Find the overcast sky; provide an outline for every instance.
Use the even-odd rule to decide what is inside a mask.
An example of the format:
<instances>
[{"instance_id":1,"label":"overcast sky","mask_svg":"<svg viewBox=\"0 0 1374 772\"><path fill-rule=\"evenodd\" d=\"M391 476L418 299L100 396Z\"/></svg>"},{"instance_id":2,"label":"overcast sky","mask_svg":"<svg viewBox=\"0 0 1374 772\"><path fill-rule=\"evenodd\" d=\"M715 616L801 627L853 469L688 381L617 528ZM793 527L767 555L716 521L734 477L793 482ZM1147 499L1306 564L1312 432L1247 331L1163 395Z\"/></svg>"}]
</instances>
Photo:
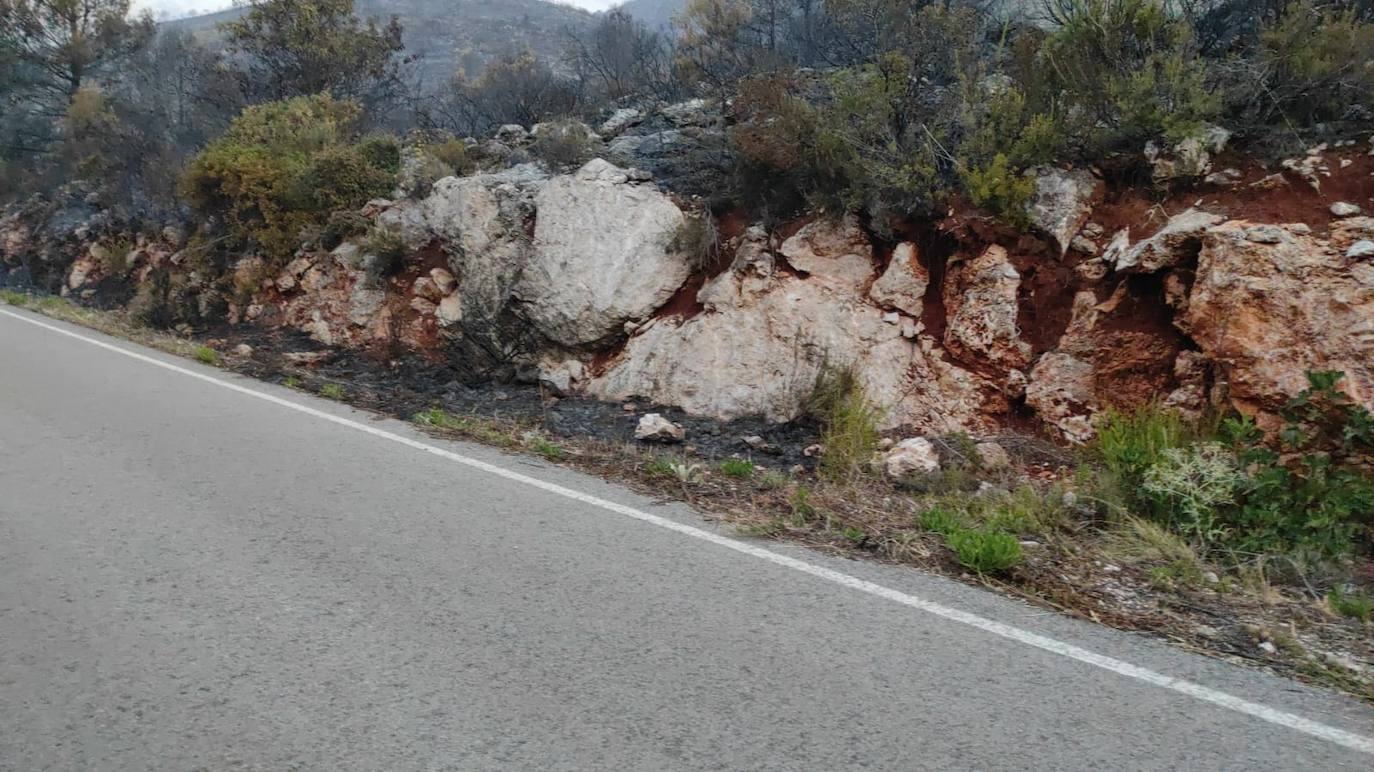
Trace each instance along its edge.
<instances>
[{"instance_id":1,"label":"overcast sky","mask_svg":"<svg viewBox=\"0 0 1374 772\"><path fill-rule=\"evenodd\" d=\"M226 8L232 5L232 0L133 0L137 8L150 8L157 15L165 14L175 17L191 14L205 13ZM560 0L558 1L592 10L602 10L617 4L622 0Z\"/></svg>"}]
</instances>

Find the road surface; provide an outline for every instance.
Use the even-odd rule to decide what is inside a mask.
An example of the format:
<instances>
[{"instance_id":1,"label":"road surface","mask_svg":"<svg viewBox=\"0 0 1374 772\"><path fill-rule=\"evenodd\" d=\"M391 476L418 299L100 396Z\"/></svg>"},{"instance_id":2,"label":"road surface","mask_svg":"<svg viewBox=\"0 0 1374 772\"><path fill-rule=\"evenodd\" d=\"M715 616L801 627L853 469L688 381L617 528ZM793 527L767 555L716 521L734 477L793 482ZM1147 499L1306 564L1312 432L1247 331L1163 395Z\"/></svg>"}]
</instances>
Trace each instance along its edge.
<instances>
[{"instance_id":1,"label":"road surface","mask_svg":"<svg viewBox=\"0 0 1374 772\"><path fill-rule=\"evenodd\" d=\"M786 545L735 540L679 505L658 503L596 479L490 449L428 438L404 424L188 362L25 312L0 309L0 769L373 769L538 770L855 769L1374 769L1374 710L1347 698L1055 615L909 569L841 559Z\"/></svg>"}]
</instances>

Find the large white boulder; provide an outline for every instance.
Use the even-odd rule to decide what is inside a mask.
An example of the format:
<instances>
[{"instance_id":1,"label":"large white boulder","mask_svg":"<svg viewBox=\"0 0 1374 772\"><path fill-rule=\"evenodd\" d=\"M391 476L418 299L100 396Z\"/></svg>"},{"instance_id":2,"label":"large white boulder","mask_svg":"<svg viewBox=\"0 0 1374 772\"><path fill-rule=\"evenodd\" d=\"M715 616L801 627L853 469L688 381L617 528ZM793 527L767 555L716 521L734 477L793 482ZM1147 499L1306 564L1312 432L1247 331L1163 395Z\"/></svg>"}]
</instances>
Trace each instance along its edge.
<instances>
[{"instance_id":1,"label":"large white boulder","mask_svg":"<svg viewBox=\"0 0 1374 772\"><path fill-rule=\"evenodd\" d=\"M940 470L940 460L936 449L928 439L916 437L902 440L886 453L883 459L884 470L887 476L894 480L903 480L915 474L929 474Z\"/></svg>"},{"instance_id":2,"label":"large white boulder","mask_svg":"<svg viewBox=\"0 0 1374 772\"><path fill-rule=\"evenodd\" d=\"M902 336L902 326L884 321L884 313L854 293L839 290L816 278L803 279L774 271L771 258L756 239L741 248L733 268L707 284L697 295L707 310L688 319L661 318L641 327L606 372L588 384L590 394L613 401L638 396L681 407L691 413L725 419L755 415L782 422L796 417L825 366L854 366L869 398L883 410L881 423L885 428L908 424L935 431L965 430L986 424L987 412L1006 408L986 381L945 361L930 338L911 340Z\"/></svg>"},{"instance_id":3,"label":"large white boulder","mask_svg":"<svg viewBox=\"0 0 1374 772\"><path fill-rule=\"evenodd\" d=\"M594 159L573 175L555 176L535 196L536 217L532 249L513 292L523 304L524 315L548 338L568 348L592 344L619 333L627 322L643 320L667 301L685 282L691 271L688 258L679 242L687 219L674 202L651 185L632 184L626 172L601 159Z\"/></svg>"}]
</instances>

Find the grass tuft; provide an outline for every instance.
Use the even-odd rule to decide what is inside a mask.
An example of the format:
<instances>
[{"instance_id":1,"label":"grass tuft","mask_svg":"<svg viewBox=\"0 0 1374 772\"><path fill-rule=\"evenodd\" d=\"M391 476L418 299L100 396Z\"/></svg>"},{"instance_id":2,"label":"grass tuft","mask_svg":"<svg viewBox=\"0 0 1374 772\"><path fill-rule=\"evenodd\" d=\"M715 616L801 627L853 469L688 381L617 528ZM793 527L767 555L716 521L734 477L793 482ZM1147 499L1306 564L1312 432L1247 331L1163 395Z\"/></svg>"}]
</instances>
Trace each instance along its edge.
<instances>
[{"instance_id":1,"label":"grass tuft","mask_svg":"<svg viewBox=\"0 0 1374 772\"><path fill-rule=\"evenodd\" d=\"M735 458L727 458L720 462L719 467L720 471L726 476L739 479L746 479L752 476L755 470L755 466L751 461Z\"/></svg>"},{"instance_id":2,"label":"grass tuft","mask_svg":"<svg viewBox=\"0 0 1374 772\"><path fill-rule=\"evenodd\" d=\"M345 391L342 385L335 383L328 383L321 386L319 393L322 396L334 400L343 400L345 397Z\"/></svg>"},{"instance_id":3,"label":"grass tuft","mask_svg":"<svg viewBox=\"0 0 1374 772\"><path fill-rule=\"evenodd\" d=\"M222 359L218 351L208 346L202 345L197 347L194 353L194 358L198 361L204 364L216 367L222 366Z\"/></svg>"},{"instance_id":4,"label":"grass tuft","mask_svg":"<svg viewBox=\"0 0 1374 772\"><path fill-rule=\"evenodd\" d=\"M882 411L871 403L865 394L854 367L836 368L824 367L804 407L807 413L818 419L824 428L821 443L825 449L819 468L821 475L832 482L854 481L867 472L881 439L878 426Z\"/></svg>"}]
</instances>

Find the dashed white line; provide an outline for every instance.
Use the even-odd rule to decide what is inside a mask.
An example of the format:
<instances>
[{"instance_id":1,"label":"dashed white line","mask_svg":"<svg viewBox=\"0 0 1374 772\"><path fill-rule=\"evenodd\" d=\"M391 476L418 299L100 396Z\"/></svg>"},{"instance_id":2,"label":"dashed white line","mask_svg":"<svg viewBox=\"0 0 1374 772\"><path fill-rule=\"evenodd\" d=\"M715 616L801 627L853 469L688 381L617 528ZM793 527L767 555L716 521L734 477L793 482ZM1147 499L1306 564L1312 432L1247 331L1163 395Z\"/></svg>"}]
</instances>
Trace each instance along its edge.
<instances>
[{"instance_id":1,"label":"dashed white line","mask_svg":"<svg viewBox=\"0 0 1374 772\"><path fill-rule=\"evenodd\" d=\"M1257 703L1186 680L1167 675L1020 628L942 604L751 544L572 489L372 426L82 335L2 308L0 314L183 375L387 440L516 482L650 524L940 617L1007 639L1075 660L1110 672L1182 694L1207 703L1281 726L1366 754L1374 755L1374 739Z\"/></svg>"}]
</instances>

